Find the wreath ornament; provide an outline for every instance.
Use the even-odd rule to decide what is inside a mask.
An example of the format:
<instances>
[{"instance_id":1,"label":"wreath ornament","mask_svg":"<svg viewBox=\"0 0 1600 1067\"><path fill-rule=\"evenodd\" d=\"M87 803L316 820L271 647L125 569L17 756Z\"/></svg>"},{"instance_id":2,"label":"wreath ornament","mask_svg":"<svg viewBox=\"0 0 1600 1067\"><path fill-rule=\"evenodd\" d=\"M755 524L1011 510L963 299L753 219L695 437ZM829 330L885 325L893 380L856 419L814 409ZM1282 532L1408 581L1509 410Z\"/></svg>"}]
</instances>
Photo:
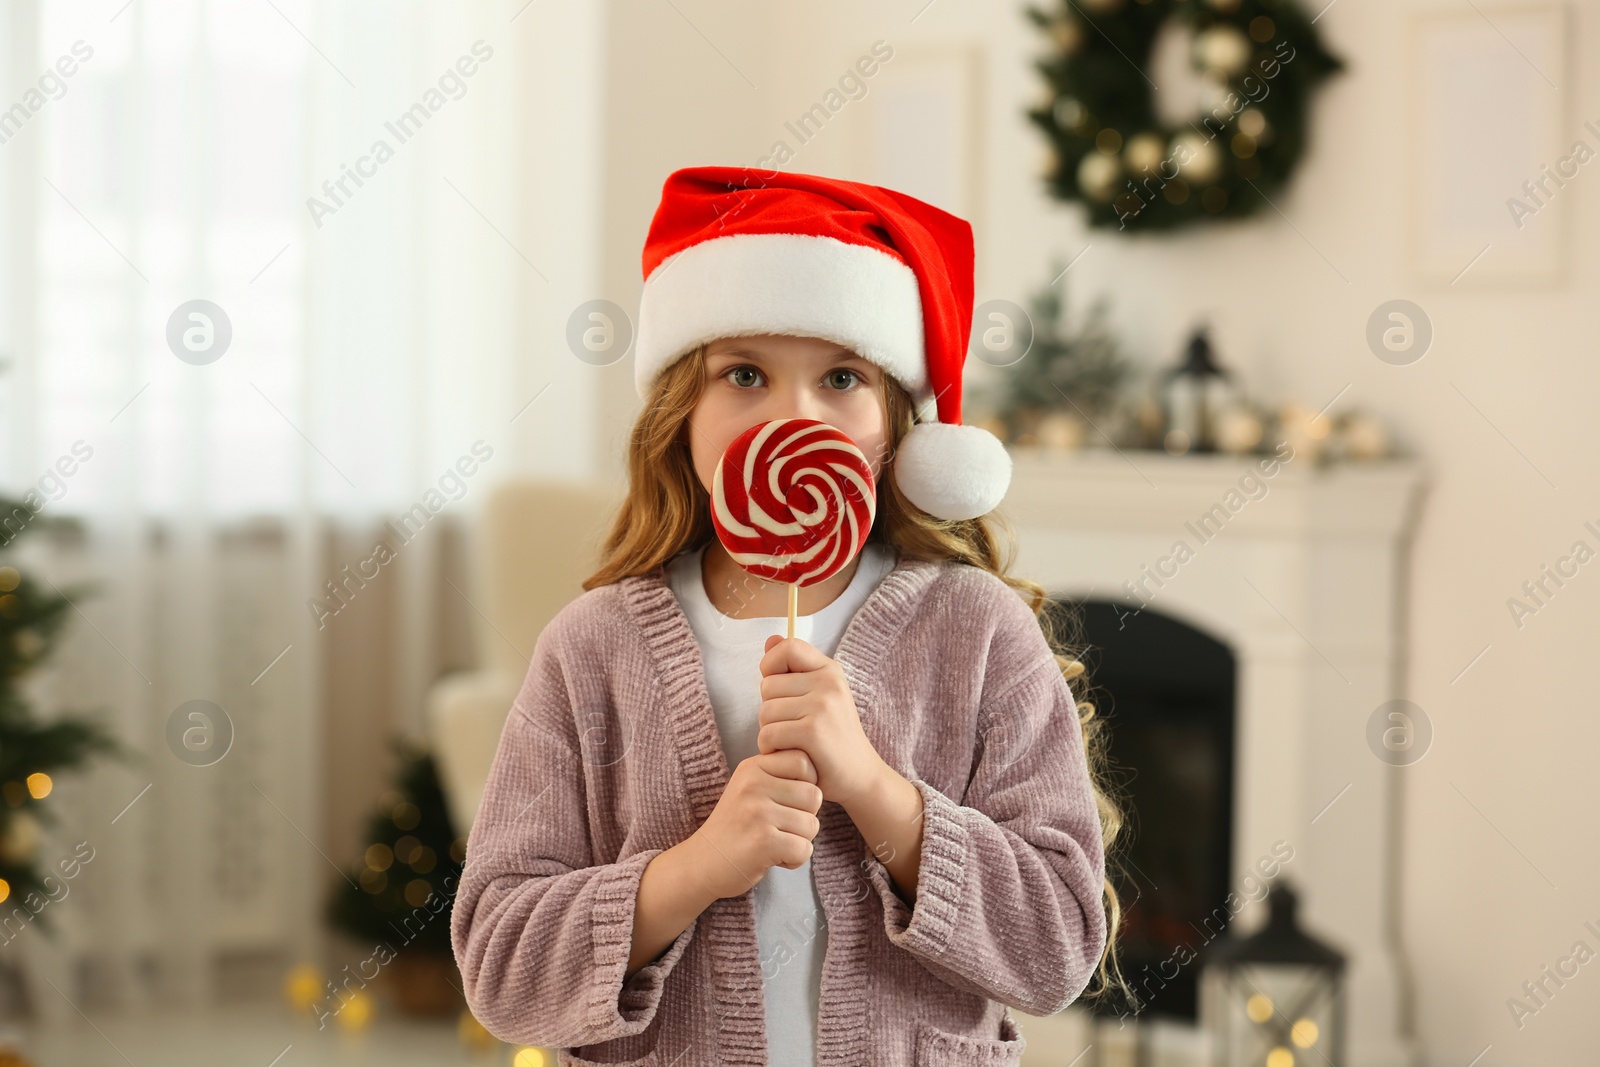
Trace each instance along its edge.
<instances>
[{"instance_id":1,"label":"wreath ornament","mask_svg":"<svg viewBox=\"0 0 1600 1067\"><path fill-rule=\"evenodd\" d=\"M1052 197L1086 204L1090 225L1132 231L1170 229L1209 219L1252 216L1287 183L1304 150L1312 90L1345 64L1322 46L1315 24L1290 0L1062 0L1055 15L1029 5L1025 14L1052 39L1056 53L1034 63L1048 85L1046 101L1025 113L1049 137L1051 165L1045 177ZM1200 112L1186 123L1170 127L1156 115L1156 87L1147 71L1160 33L1185 28L1193 35L1192 65L1204 89Z\"/></svg>"}]
</instances>

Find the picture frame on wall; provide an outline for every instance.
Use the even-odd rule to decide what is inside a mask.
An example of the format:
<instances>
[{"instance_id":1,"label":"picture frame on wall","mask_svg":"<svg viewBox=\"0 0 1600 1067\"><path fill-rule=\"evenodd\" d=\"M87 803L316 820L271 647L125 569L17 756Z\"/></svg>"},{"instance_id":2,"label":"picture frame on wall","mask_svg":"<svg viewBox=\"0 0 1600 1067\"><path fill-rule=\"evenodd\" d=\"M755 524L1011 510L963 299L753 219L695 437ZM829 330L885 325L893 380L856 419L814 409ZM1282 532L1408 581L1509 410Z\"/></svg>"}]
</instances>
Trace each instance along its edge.
<instances>
[{"instance_id":1,"label":"picture frame on wall","mask_svg":"<svg viewBox=\"0 0 1600 1067\"><path fill-rule=\"evenodd\" d=\"M917 47L897 46L892 60L881 66L866 100L866 121L860 124L856 149L863 181L902 191L970 221L977 232L982 232L981 159L979 128L981 112L981 55L969 45Z\"/></svg>"},{"instance_id":2,"label":"picture frame on wall","mask_svg":"<svg viewBox=\"0 0 1600 1067\"><path fill-rule=\"evenodd\" d=\"M1600 115L1587 125L1571 118L1567 100L1569 13L1563 3L1542 6L1420 13L1412 16L1410 37L1409 180L1410 255L1412 271L1422 279L1459 287L1491 285L1542 286L1560 281L1566 273L1568 216L1575 198L1570 185L1590 169L1577 159L1600 153Z\"/></svg>"}]
</instances>

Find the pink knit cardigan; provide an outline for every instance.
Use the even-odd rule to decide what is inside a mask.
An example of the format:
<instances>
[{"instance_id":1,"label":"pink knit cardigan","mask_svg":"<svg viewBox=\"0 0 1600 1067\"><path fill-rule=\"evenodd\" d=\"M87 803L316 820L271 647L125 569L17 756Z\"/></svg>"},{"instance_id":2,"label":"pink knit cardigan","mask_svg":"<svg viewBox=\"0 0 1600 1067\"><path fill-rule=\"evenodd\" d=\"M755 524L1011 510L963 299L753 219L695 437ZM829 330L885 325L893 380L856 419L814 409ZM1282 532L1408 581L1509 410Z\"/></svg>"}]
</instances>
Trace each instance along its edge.
<instances>
[{"instance_id":1,"label":"pink knit cardigan","mask_svg":"<svg viewBox=\"0 0 1600 1067\"><path fill-rule=\"evenodd\" d=\"M817 1035L817 1065L1018 1064L1025 1043L1006 1007L1041 1016L1062 1010L1086 988L1106 939L1103 844L1074 701L1032 611L1013 589L980 567L901 558L852 618L836 649L868 737L884 760L916 786L925 800L918 891L908 907L841 805L823 802L811 861L827 938ZM695 636L659 568L581 594L544 629L503 732L469 841L452 916L452 942L470 1009L490 1032L505 1041L558 1049L561 1064L762 1065L768 1062L753 892L714 902L659 957L624 982L641 873L656 855L688 837L712 811L729 778Z\"/></svg>"}]
</instances>

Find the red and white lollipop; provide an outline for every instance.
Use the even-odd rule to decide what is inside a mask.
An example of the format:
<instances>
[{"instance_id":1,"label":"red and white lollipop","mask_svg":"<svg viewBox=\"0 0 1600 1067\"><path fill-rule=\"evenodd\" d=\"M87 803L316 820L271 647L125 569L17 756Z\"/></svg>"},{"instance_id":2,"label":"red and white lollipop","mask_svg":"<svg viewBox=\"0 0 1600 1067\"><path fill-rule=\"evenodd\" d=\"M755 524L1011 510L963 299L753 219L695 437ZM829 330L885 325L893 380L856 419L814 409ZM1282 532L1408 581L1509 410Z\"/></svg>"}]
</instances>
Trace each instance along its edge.
<instances>
[{"instance_id":1,"label":"red and white lollipop","mask_svg":"<svg viewBox=\"0 0 1600 1067\"><path fill-rule=\"evenodd\" d=\"M711 496L712 519L718 538L735 562L754 576L789 584L789 636L793 637L798 588L822 582L847 566L864 545L875 515L875 486L869 463L854 442L839 429L816 419L776 419L748 428L728 446L715 470Z\"/></svg>"}]
</instances>

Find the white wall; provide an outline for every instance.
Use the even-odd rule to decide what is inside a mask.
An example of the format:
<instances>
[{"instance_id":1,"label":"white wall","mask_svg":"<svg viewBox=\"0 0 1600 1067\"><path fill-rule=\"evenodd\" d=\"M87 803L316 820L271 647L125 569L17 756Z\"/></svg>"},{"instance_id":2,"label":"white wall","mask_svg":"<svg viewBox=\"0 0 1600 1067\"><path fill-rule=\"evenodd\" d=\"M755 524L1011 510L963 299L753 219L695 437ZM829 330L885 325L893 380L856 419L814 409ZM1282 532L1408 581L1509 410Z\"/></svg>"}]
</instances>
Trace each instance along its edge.
<instances>
[{"instance_id":1,"label":"white wall","mask_svg":"<svg viewBox=\"0 0 1600 1067\"><path fill-rule=\"evenodd\" d=\"M1116 330L1136 355L1165 364L1173 360L1196 317L1209 316L1220 356L1263 398L1322 406L1349 385L1333 411L1357 406L1381 415L1434 472L1412 563L1405 691L1430 714L1437 736L1427 757L1407 771L1403 800L1401 936L1415 974L1414 1024L1428 1064L1490 1064L1573 1061L1600 1037L1600 968L1585 968L1518 1030L1505 1003L1581 938L1600 951L1584 920L1599 922L1600 860L1588 846L1600 800L1595 705L1584 684L1600 616L1600 563L1586 567L1518 631L1505 601L1581 538L1600 548L1583 521L1600 522L1600 432L1591 408L1600 378L1597 360L1596 174L1586 173L1561 193L1572 238L1566 279L1542 289L1420 282L1407 267L1408 24L1422 3L1341 0L1317 24L1349 66L1320 92L1308 157L1277 213L1226 227L1135 239L1082 227L1076 210L1040 193L1043 141L1021 116L1042 89L1029 63L1045 46L1016 5L913 0L892 4L821 3L768 12L722 3L613 4L608 42L606 283L612 300L637 307L639 247L667 171L691 163L756 163L790 117L806 109L879 37L899 49L969 42L981 47L985 74L978 229L978 300L994 295L1020 302L1049 276L1049 262L1094 245L1068 276L1076 308L1101 292L1110 297ZM1379 303L1398 296L1419 302L1435 324L1433 350L1412 367L1377 361L1364 344L1365 321ZM1600 49L1600 9L1588 2L1572 5L1565 129L1600 116L1600 89L1591 57ZM861 178L852 104L796 158L792 170ZM607 380L601 432L619 459L635 403L627 361Z\"/></svg>"},{"instance_id":2,"label":"white wall","mask_svg":"<svg viewBox=\"0 0 1600 1067\"><path fill-rule=\"evenodd\" d=\"M607 6L603 249L603 295L634 314L642 285L640 252L666 176L681 166L745 163L750 130L757 128L774 86L770 65L781 43L768 23L772 15L765 6L619 0ZM597 371L602 391L597 428L601 476L623 479L628 431L639 404L632 377L632 357Z\"/></svg>"},{"instance_id":3,"label":"white wall","mask_svg":"<svg viewBox=\"0 0 1600 1067\"><path fill-rule=\"evenodd\" d=\"M602 125L606 96L603 72L608 64L604 5L516 4L508 26L509 61L517 66L516 102L522 129L505 171L525 183L519 198L521 213L512 223L513 249L502 242L490 252L510 264L521 335L528 339L525 356L517 361L516 396L504 398L508 412L515 411L516 464L530 476L583 479L606 461L596 454L582 414L603 391L589 366L575 359L566 342L567 319L577 306L598 296L604 250L595 238L603 226L603 178L609 152Z\"/></svg>"}]
</instances>

